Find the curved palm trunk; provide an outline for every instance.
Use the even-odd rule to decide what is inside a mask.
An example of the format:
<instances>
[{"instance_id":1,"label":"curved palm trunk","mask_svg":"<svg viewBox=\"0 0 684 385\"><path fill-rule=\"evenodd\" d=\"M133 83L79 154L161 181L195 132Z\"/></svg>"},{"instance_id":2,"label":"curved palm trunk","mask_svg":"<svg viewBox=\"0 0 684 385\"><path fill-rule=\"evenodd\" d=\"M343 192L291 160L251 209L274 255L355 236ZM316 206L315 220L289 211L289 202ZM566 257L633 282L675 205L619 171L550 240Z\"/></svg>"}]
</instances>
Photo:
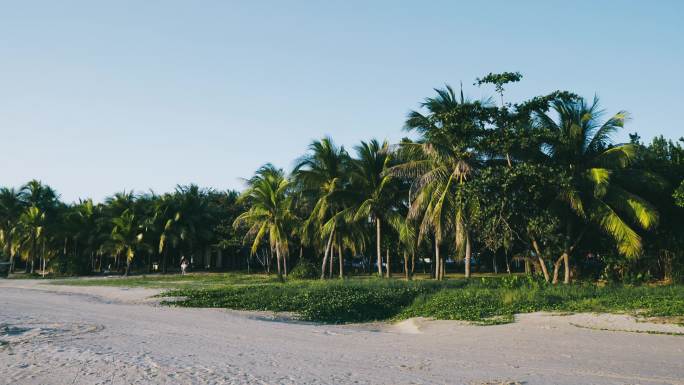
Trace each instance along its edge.
<instances>
[{"instance_id":1,"label":"curved palm trunk","mask_svg":"<svg viewBox=\"0 0 684 385\"><path fill-rule=\"evenodd\" d=\"M546 266L544 259L542 258L542 254L539 246L536 240L532 239L532 244L538 257L540 266L544 275L545 280L547 283L550 282L550 279L547 267ZM554 277L558 278L557 277L557 272L554 272Z\"/></svg>"},{"instance_id":2,"label":"curved palm trunk","mask_svg":"<svg viewBox=\"0 0 684 385\"><path fill-rule=\"evenodd\" d=\"M468 231L466 231L466 235L465 256L465 278L470 278L471 274L471 246L470 235Z\"/></svg>"},{"instance_id":3,"label":"curved palm trunk","mask_svg":"<svg viewBox=\"0 0 684 385\"><path fill-rule=\"evenodd\" d=\"M283 266L284 276L286 279L288 274L287 265L287 256L288 252L284 253L282 257L283 259Z\"/></svg>"},{"instance_id":4,"label":"curved palm trunk","mask_svg":"<svg viewBox=\"0 0 684 385\"><path fill-rule=\"evenodd\" d=\"M323 280L325 277L325 273L327 262L331 248L334 230L334 227L333 230L330 234L329 237L324 254L324 256L321 268L321 275L320 279Z\"/></svg>"},{"instance_id":5,"label":"curved palm trunk","mask_svg":"<svg viewBox=\"0 0 684 385\"><path fill-rule=\"evenodd\" d=\"M569 284L570 282L570 272L569 259L569 255L568 253L564 253L563 257L564 267L564 284Z\"/></svg>"},{"instance_id":6,"label":"curved palm trunk","mask_svg":"<svg viewBox=\"0 0 684 385\"><path fill-rule=\"evenodd\" d=\"M382 268L382 264L381 241L381 222L380 218L376 216L376 242L377 262L378 276L383 278Z\"/></svg>"}]
</instances>

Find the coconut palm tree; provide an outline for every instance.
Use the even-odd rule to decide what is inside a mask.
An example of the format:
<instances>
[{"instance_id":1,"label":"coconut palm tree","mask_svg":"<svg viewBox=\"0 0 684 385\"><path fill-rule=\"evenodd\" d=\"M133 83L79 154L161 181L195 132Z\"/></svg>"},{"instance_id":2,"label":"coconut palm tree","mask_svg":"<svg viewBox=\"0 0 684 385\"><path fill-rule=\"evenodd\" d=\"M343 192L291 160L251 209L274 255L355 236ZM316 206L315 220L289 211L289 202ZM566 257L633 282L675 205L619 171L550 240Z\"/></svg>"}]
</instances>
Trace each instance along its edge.
<instances>
[{"instance_id":1,"label":"coconut palm tree","mask_svg":"<svg viewBox=\"0 0 684 385\"><path fill-rule=\"evenodd\" d=\"M636 148L634 144L613 145L610 136L623 127L628 115L622 110L602 123L601 119L603 112L596 97L591 104L580 98L570 100L561 99L552 102L552 110L556 116L541 112L536 115L536 124L549 132L551 137L540 150L548 163L565 172L569 182L560 191L558 201L563 203L566 232L566 240L562 254L555 263L553 281L557 283L560 264L562 260L565 267L564 283L570 283L569 258L587 230L589 224L595 225L615 241L618 252L629 258L636 258L642 251L641 238L635 229L647 230L656 226L659 216L654 207L644 199L629 191L622 174L628 167L635 156ZM631 170L630 177L632 181L640 177L636 170Z\"/></svg>"},{"instance_id":2,"label":"coconut palm tree","mask_svg":"<svg viewBox=\"0 0 684 385\"><path fill-rule=\"evenodd\" d=\"M337 220L330 221L344 210L344 202L349 201L350 195L347 189L349 176L349 156L344 147L335 146L331 138L327 137L311 143L308 154L298 160L293 173L297 188L301 196L305 196L311 201L315 203L309 217L304 221L302 238L306 240L313 238L310 234L312 230L318 232L318 236L327 237L321 271L321 279L325 278L325 267L329 257L332 253L333 240L335 233ZM328 232L323 228L329 223Z\"/></svg>"},{"instance_id":3,"label":"coconut palm tree","mask_svg":"<svg viewBox=\"0 0 684 385\"><path fill-rule=\"evenodd\" d=\"M267 236L270 247L276 254L277 270L279 279L287 276L287 256L289 252L288 231L289 224L294 218L291 211L291 198L289 194L290 183L281 169L277 169L271 164L266 164L259 169L252 178L247 181L247 188L237 201L248 204L249 209L241 214L235 219L234 227L245 225L249 228L244 239L252 239L251 254L255 253L264 239Z\"/></svg>"},{"instance_id":4,"label":"coconut palm tree","mask_svg":"<svg viewBox=\"0 0 684 385\"><path fill-rule=\"evenodd\" d=\"M177 186L175 193L173 195L174 204L173 205L176 211L173 215L174 223L174 229L178 238L178 246L185 255L196 255L197 252L207 253L213 235L211 230L214 222L214 217L209 197L210 190L200 188L196 185L192 184L185 186Z\"/></svg>"},{"instance_id":5,"label":"coconut palm tree","mask_svg":"<svg viewBox=\"0 0 684 385\"><path fill-rule=\"evenodd\" d=\"M403 267L405 279L408 280L412 279L412 275L415 267L415 255L418 249L418 230L415 222L406 216L396 215L389 221L392 227L398 236L399 246L400 250L403 254ZM409 267L409 254L411 258L411 263Z\"/></svg>"},{"instance_id":6,"label":"coconut palm tree","mask_svg":"<svg viewBox=\"0 0 684 385\"><path fill-rule=\"evenodd\" d=\"M356 221L369 218L375 223L376 237L376 250L378 275L382 278L382 264L381 241L382 222L394 213L392 206L397 198L397 184L392 175L387 172L391 165L389 147L387 140L381 144L374 139L368 142L363 141L355 148L357 156L351 163L351 175L353 190L359 197L360 203L354 215Z\"/></svg>"},{"instance_id":7,"label":"coconut palm tree","mask_svg":"<svg viewBox=\"0 0 684 385\"><path fill-rule=\"evenodd\" d=\"M49 211L53 210L57 205L58 199L57 193L50 186L46 185L36 179L30 181L21 188L20 192L22 200L25 200L27 206L33 206L49 214Z\"/></svg>"},{"instance_id":8,"label":"coconut palm tree","mask_svg":"<svg viewBox=\"0 0 684 385\"><path fill-rule=\"evenodd\" d=\"M45 230L46 215L41 209L35 206L29 206L22 214L19 219L20 254L26 263L26 272L33 273L34 269L35 259L38 253L38 249L41 243L45 241Z\"/></svg>"},{"instance_id":9,"label":"coconut palm tree","mask_svg":"<svg viewBox=\"0 0 684 385\"><path fill-rule=\"evenodd\" d=\"M19 222L19 219L24 209L24 203L21 198L21 193L13 188L6 188L4 187L0 189L0 243L6 256L8 256L10 264L10 273L14 272L14 260L16 249L18 245L16 240Z\"/></svg>"},{"instance_id":10,"label":"coconut palm tree","mask_svg":"<svg viewBox=\"0 0 684 385\"><path fill-rule=\"evenodd\" d=\"M445 89L436 89L437 97L426 99L421 105L429 113L425 115L417 111L410 111L404 129L418 132L423 136L419 141L411 142L405 141L401 143L403 163L391 168L390 174L412 179L410 194L414 197L408 214L411 219L421 218L419 238L424 237L429 231L433 233L435 242L436 278L442 280L444 273L443 259L440 255L440 247L446 234L453 233L457 250L462 250L465 257L465 276L470 278L471 240L469 217L476 208L464 185L482 163L477 150L477 141L483 133L487 102L472 102L465 99L462 93L458 98L450 86Z\"/></svg>"},{"instance_id":11,"label":"coconut palm tree","mask_svg":"<svg viewBox=\"0 0 684 385\"><path fill-rule=\"evenodd\" d=\"M121 256L125 257L126 265L125 275L127 276L130 271L130 266L140 248L143 238L143 230L139 219L132 210L126 209L119 217L113 218L112 222L113 226L111 237L112 247L117 256Z\"/></svg>"},{"instance_id":12,"label":"coconut palm tree","mask_svg":"<svg viewBox=\"0 0 684 385\"><path fill-rule=\"evenodd\" d=\"M96 257L101 248L102 244L106 241L107 234L103 233L102 228L102 222L103 218L101 213L102 209L101 206L94 204L91 198L81 201L73 207L71 212L73 226L72 235L76 250L73 252L87 255L90 262L89 268L92 273L96 268Z\"/></svg>"},{"instance_id":13,"label":"coconut palm tree","mask_svg":"<svg viewBox=\"0 0 684 385\"><path fill-rule=\"evenodd\" d=\"M180 239L177 225L180 220L180 214L177 208L173 195L169 194L164 194L154 202L153 216L151 219L154 233L158 234L156 247L161 258L162 272L166 274L168 267L168 257L169 249L177 249Z\"/></svg>"}]
</instances>

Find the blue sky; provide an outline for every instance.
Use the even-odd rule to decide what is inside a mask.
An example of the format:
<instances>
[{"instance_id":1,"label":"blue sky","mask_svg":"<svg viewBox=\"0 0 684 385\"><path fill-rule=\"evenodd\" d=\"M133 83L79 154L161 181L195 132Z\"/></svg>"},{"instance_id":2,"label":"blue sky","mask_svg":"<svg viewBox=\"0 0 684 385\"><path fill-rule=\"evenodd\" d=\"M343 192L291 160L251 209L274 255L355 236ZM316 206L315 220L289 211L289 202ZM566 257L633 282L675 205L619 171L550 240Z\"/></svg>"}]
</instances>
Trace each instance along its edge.
<instances>
[{"instance_id":1,"label":"blue sky","mask_svg":"<svg viewBox=\"0 0 684 385\"><path fill-rule=\"evenodd\" d=\"M34 177L54 186L68 202L87 196L97 200L122 189L166 191L189 182L219 189L242 187L239 177L247 177L265 161L289 169L313 139L328 135L347 147L372 137L394 141L406 135L401 129L405 115L436 87L463 82L466 94L473 98L491 95L493 90L471 86L475 78L490 72L521 71L525 80L508 88L506 99L514 101L564 88L592 98L597 93L608 112L627 109L633 117L617 141L626 140L628 132L639 131L645 140L660 134L674 139L684 135L684 126L678 117L684 97L684 1L605 1L443 1L421 2L395 1L118 1L0 1L0 185L17 186Z\"/></svg>"}]
</instances>

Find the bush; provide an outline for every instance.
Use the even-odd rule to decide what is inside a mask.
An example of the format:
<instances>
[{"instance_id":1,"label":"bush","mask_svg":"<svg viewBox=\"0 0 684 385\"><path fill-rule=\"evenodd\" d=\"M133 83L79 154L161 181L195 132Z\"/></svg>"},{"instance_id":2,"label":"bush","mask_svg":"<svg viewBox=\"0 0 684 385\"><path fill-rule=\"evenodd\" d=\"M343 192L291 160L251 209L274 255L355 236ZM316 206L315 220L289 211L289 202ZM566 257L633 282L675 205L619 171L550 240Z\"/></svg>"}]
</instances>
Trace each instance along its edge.
<instances>
[{"instance_id":1,"label":"bush","mask_svg":"<svg viewBox=\"0 0 684 385\"><path fill-rule=\"evenodd\" d=\"M300 260L293 270L289 272L288 277L295 279L314 279L320 277L320 269L316 265L309 261L305 260Z\"/></svg>"}]
</instances>

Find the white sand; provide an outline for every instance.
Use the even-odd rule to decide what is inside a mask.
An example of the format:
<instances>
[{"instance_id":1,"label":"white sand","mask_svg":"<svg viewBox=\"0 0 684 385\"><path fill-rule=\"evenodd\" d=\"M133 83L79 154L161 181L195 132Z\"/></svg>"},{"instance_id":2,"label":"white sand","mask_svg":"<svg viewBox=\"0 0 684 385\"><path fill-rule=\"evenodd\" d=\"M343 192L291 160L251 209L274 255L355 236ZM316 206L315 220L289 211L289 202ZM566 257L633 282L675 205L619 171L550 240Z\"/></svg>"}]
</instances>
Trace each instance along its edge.
<instances>
[{"instance_id":1,"label":"white sand","mask_svg":"<svg viewBox=\"0 0 684 385\"><path fill-rule=\"evenodd\" d=\"M0 384L320 384L514 384L684 384L684 337L597 329L684 333L684 327L638 322L628 316L579 314L567 316L526 313L513 324L483 327L450 321L409 320L395 325L377 324L335 326L285 322L265 314L206 309L163 308L148 298L158 290L99 287L74 287L42 285L35 281L0 281Z\"/></svg>"}]
</instances>

